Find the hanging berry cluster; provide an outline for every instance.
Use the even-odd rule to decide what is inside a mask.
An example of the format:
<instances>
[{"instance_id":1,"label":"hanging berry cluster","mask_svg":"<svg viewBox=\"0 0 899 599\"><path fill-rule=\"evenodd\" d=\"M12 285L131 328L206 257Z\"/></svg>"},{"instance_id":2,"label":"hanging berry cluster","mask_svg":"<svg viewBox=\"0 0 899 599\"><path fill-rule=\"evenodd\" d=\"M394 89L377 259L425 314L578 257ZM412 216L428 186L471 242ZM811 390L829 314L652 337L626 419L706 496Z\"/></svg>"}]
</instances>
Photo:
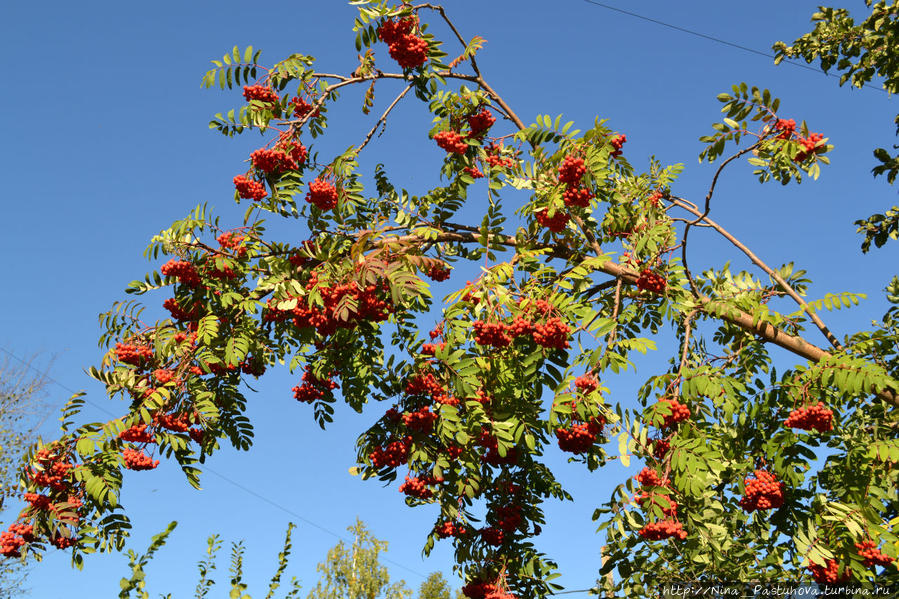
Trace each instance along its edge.
<instances>
[{"instance_id":1,"label":"hanging berry cluster","mask_svg":"<svg viewBox=\"0 0 899 599\"><path fill-rule=\"evenodd\" d=\"M265 186L260 182L250 179L243 175L238 175L233 178L233 183L239 197L244 199L261 200L267 196L267 192Z\"/></svg>"},{"instance_id":2,"label":"hanging berry cluster","mask_svg":"<svg viewBox=\"0 0 899 599\"><path fill-rule=\"evenodd\" d=\"M849 569L841 566L838 561L830 558L824 566L812 563L808 567L811 572L813 578L817 583L831 585L847 582L851 579L851 573Z\"/></svg>"},{"instance_id":3,"label":"hanging berry cluster","mask_svg":"<svg viewBox=\"0 0 899 599\"><path fill-rule=\"evenodd\" d=\"M312 403L323 399L330 396L333 390L339 387L338 383L334 381L331 377L321 379L314 375L309 365L302 376L303 384L296 386L292 389L295 400L304 403Z\"/></svg>"},{"instance_id":4,"label":"hanging berry cluster","mask_svg":"<svg viewBox=\"0 0 899 599\"><path fill-rule=\"evenodd\" d=\"M691 413L689 409L686 405L679 403L677 399L661 398L657 405L667 405L669 413L664 415L664 419L662 424L662 428L669 428L690 418Z\"/></svg>"},{"instance_id":5,"label":"hanging berry cluster","mask_svg":"<svg viewBox=\"0 0 899 599\"><path fill-rule=\"evenodd\" d=\"M26 544L34 541L33 526L29 524L14 522L9 527L7 531L0 533L0 555L7 557L17 558L21 556L20 548Z\"/></svg>"},{"instance_id":6,"label":"hanging berry cluster","mask_svg":"<svg viewBox=\"0 0 899 599\"><path fill-rule=\"evenodd\" d=\"M583 158L570 155L565 157L559 169L559 180L565 187L563 193L563 200L566 206L571 207L588 207L590 201L594 196L593 192L589 189L585 187L581 187L582 178L586 173L586 167Z\"/></svg>"},{"instance_id":7,"label":"hanging berry cluster","mask_svg":"<svg viewBox=\"0 0 899 599\"><path fill-rule=\"evenodd\" d=\"M124 460L126 468L137 471L144 470L154 469L160 464L159 460L152 460L152 458L139 450L131 448L125 448L122 452L122 456Z\"/></svg>"},{"instance_id":8,"label":"hanging berry cluster","mask_svg":"<svg viewBox=\"0 0 899 599\"><path fill-rule=\"evenodd\" d=\"M763 470L754 470L754 478L747 477L744 481L745 493L739 503L743 510L750 513L756 510L780 509L784 501L784 483L778 481L775 475Z\"/></svg>"},{"instance_id":9,"label":"hanging berry cluster","mask_svg":"<svg viewBox=\"0 0 899 599\"><path fill-rule=\"evenodd\" d=\"M892 558L882 553L876 546L875 542L869 539L865 541L855 543L855 547L858 552L858 555L864 559L864 565L869 568L877 566L882 566L887 567L897 562L896 558Z\"/></svg>"},{"instance_id":10,"label":"hanging berry cluster","mask_svg":"<svg viewBox=\"0 0 899 599\"><path fill-rule=\"evenodd\" d=\"M337 206L338 200L338 194L337 190L333 184L326 180L317 179L309 184L306 201L314 205L319 209L323 211L331 210Z\"/></svg>"},{"instance_id":11,"label":"hanging berry cluster","mask_svg":"<svg viewBox=\"0 0 899 599\"><path fill-rule=\"evenodd\" d=\"M644 269L640 273L636 282L637 289L653 292L651 293L661 294L665 291L667 284L666 280L658 274L654 273L648 269Z\"/></svg>"},{"instance_id":12,"label":"hanging berry cluster","mask_svg":"<svg viewBox=\"0 0 899 599\"><path fill-rule=\"evenodd\" d=\"M475 344L501 348L510 346L516 339L529 337L538 345L553 349L565 349L569 347L568 339L572 330L559 316L548 316L552 311L552 306L544 300L535 300L525 312L515 317L511 323L492 321L477 320L473 324Z\"/></svg>"},{"instance_id":13,"label":"hanging berry cluster","mask_svg":"<svg viewBox=\"0 0 899 599\"><path fill-rule=\"evenodd\" d=\"M263 102L263 104L274 105L280 103L280 97L274 90L269 87L261 85L254 85L250 86L244 86L243 91L243 95L248 102L253 101Z\"/></svg>"},{"instance_id":14,"label":"hanging berry cluster","mask_svg":"<svg viewBox=\"0 0 899 599\"><path fill-rule=\"evenodd\" d=\"M464 154L469 147L462 135L454 131L441 131L434 134L434 139L439 147L449 153L456 154Z\"/></svg>"},{"instance_id":15,"label":"hanging berry cluster","mask_svg":"<svg viewBox=\"0 0 899 599\"><path fill-rule=\"evenodd\" d=\"M424 39L413 32L417 24L417 17L406 17L397 20L389 19L382 22L377 29L377 34L380 39L388 44L389 54L403 69L412 69L422 66L427 60L428 44Z\"/></svg>"},{"instance_id":16,"label":"hanging berry cluster","mask_svg":"<svg viewBox=\"0 0 899 599\"><path fill-rule=\"evenodd\" d=\"M395 468L407 463L412 443L412 436L406 436L401 440L393 441L388 443L382 447L376 447L369 455L370 460L375 468L380 469L386 467L391 468Z\"/></svg>"},{"instance_id":17,"label":"hanging berry cluster","mask_svg":"<svg viewBox=\"0 0 899 599\"><path fill-rule=\"evenodd\" d=\"M785 426L791 428L797 428L808 431L814 430L818 432L826 432L832 430L833 411L826 408L822 401L816 404L793 410L785 421Z\"/></svg>"}]
</instances>

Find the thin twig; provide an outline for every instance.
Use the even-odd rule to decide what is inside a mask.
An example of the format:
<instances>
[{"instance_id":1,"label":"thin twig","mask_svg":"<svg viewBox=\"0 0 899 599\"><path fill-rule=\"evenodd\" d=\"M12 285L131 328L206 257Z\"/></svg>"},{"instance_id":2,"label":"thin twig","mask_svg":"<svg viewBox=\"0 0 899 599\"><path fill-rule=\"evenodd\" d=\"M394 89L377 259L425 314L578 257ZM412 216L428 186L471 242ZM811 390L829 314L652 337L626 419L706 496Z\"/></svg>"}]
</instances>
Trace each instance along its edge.
<instances>
[{"instance_id":1,"label":"thin twig","mask_svg":"<svg viewBox=\"0 0 899 599\"><path fill-rule=\"evenodd\" d=\"M383 124L386 124L386 119L393 109L410 90L415 85L410 83L393 101L387 108L366 136L364 140L357 149L357 153L361 151L370 141L379 127Z\"/></svg>"}]
</instances>

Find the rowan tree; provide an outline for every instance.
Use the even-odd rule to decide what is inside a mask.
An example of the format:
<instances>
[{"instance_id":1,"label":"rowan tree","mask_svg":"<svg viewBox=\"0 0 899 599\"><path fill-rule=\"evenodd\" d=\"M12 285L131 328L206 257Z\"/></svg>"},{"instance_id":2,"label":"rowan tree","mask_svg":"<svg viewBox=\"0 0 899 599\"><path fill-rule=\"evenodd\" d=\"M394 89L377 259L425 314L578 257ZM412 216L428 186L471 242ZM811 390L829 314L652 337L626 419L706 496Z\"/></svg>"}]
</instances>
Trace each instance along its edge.
<instances>
[{"instance_id":1,"label":"rowan tree","mask_svg":"<svg viewBox=\"0 0 899 599\"><path fill-rule=\"evenodd\" d=\"M73 425L83 397L73 397L64 413L61 438L34 448L21 475L29 505L8 537L7 554L39 552L48 544L71 549L77 564L85 551L119 549L128 524L118 500L125 470L147 470L173 459L196 486L202 464L226 442L245 450L252 442L245 386L279 363L298 373L293 395L322 427L332 420L338 399L356 410L378 402L386 409L358 439L358 474L396 485L410 507L429 506L438 514L423 548L450 541L469 598L542 597L557 590L555 564L537 548L546 499L571 499L543 458L561 450L592 473L614 460L635 468L594 515L607 542L600 580L625 595L646 596L660 582L687 579L861 581L896 579L899 363L895 306L868 330L837 339L819 313L859 302L851 292L806 300L807 273L789 263L773 266L711 217L718 182L730 165L746 158L760 181L796 182L817 177L832 145L766 89L739 84L719 96L724 116L705 137L701 159L718 165L704 198L681 197L676 187L681 164L634 167L626 157L626 135L599 119L581 128L543 114L527 125L477 65L484 38L464 36L440 5L359 1L355 26L358 64L319 69L313 56L296 53L266 68L252 47L227 53L202 80L241 96L241 107L216 115L210 126L228 136L258 130L267 140L234 177L234 199L247 209L243 223L225 226L204 204L152 239L146 255L160 265L127 292L157 298L169 316L147 321L135 301L116 303L103 320L103 358L90 372L112 396L130 400L129 413L107 423ZM383 165L362 173L357 162L400 102L424 101L434 120L412 143L431 144L446 152L432 189L405 189ZM383 89L400 85L347 150L334 156L317 153L314 141L328 134L329 109L349 87L363 86L362 111L370 114ZM647 378L636 399L611 397L606 383L672 331L676 348L667 368ZM690 242L700 230L719 235L756 266L756 272L732 272L726 264L700 273L690 267ZM263 217L287 219L297 230L288 240L266 234ZM798 358L788 369L774 367L768 348L772 343ZM480 269L464 286L456 273L468 264ZM432 290L444 280L455 290L436 302ZM892 280L886 298L899 305L899 279Z\"/></svg>"}]
</instances>

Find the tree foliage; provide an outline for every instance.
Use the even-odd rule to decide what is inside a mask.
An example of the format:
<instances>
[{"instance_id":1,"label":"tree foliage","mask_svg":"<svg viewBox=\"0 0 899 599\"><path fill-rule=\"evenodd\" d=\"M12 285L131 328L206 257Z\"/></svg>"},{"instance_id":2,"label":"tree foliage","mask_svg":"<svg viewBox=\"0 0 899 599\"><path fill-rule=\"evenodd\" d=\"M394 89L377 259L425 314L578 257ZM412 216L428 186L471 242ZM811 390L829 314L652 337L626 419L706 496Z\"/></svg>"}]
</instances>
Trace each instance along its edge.
<instances>
[{"instance_id":1,"label":"tree foliage","mask_svg":"<svg viewBox=\"0 0 899 599\"><path fill-rule=\"evenodd\" d=\"M864 0L871 11L857 24L847 9L823 7L811 16L815 25L814 30L796 40L789 46L783 42L775 43L776 63L786 58L800 57L811 63L817 60L824 73L834 69L840 74L839 85L849 82L854 87L860 88L873 81L881 82L884 90L891 94L899 92L899 70L896 65L899 54L899 0L883 1ZM899 239L899 206L856 222L857 231L866 235L861 249L867 253L872 242L879 248L889 239ZM876 148L873 153L879 164L872 169L875 176L885 174L889 183L893 183L899 173L899 154L893 155L885 148ZM894 121L899 135L899 113Z\"/></svg>"},{"instance_id":2,"label":"tree foliage","mask_svg":"<svg viewBox=\"0 0 899 599\"><path fill-rule=\"evenodd\" d=\"M20 525L33 527L33 538L18 537L16 551L39 553L47 544L71 548L76 565L87 551L121 548L129 526L118 500L125 470L144 470L175 460L196 487L202 464L225 443L248 450L254 431L245 413L248 384L279 363L298 373L293 395L322 428L332 420L338 399L357 411L374 402L390 407L357 440L357 474L391 484L407 468L400 490L410 507L429 505L438 513L423 545L426 553L441 539L451 539L466 597L543 597L558 590L556 564L537 547L546 499L572 499L544 459L560 450L591 473L616 460L637 470L594 512L607 546L600 577L608 591L641 597L666 580L896 580L899 371L895 307L868 330L837 339L821 317L825 311L856 306L864 296L846 291L807 299L807 273L790 262L771 266L710 216L717 184L727 167L745 156L761 182L816 179L832 147L825 136L785 113L772 92L742 83L719 95L723 116L702 139L701 159L718 165L703 199L682 198L675 189L682 166L650 162L640 171L625 157L626 136L599 118L581 128L545 113L527 125L489 82L476 60L484 38L463 36L442 7L359 0L354 28L359 61L355 68L318 69L314 57L296 53L266 68L257 50L233 48L203 77L205 87L243 88L242 106L216 116L209 126L229 137L250 130L263 132L267 143L250 155L250 168L234 178L234 200L247 207L242 225L224 225L204 203L152 239L146 257L169 260L129 287L130 295L165 295L166 318L146 317L136 301L118 302L103 318L102 359L89 373L131 406L121 419L74 426L83 397L74 396L64 411L62 436L29 452L20 482L31 494ZM428 105L434 124L419 139L445 152L431 189L406 189L381 165L360 173L358 159L390 118L395 105L414 97ZM348 88L360 87L363 113L374 114L375 91L399 83L397 90L368 130L337 156L322 156L312 145L327 133L330 108ZM667 338L676 348L666 368L647 377L635 401L613 398L605 383ZM690 242L700 227L726 240L757 269L735 273L727 263L700 273L690 268ZM341 565L361 553L343 548L329 558L317 596L337 596L354 574ZM296 233L281 241L266 234L264 217L294 222ZM773 366L769 344L791 351L798 361L786 369ZM448 278L453 289L441 302L433 298ZM478 274L463 286L458 276L467 267ZM375 58L374 48L386 44L390 59ZM899 303L895 280L887 299ZM384 589L378 576L368 589Z\"/></svg>"},{"instance_id":3,"label":"tree foliage","mask_svg":"<svg viewBox=\"0 0 899 599\"><path fill-rule=\"evenodd\" d=\"M321 578L309 594L308 599L403 599L412 595L412 591L406 587L403 580L391 584L388 569L379 562L380 553L387 550L387 543L376 538L369 532L364 523L357 519L356 523L347 529L353 536L353 544L348 547L341 541L329 551L325 560L318 565L317 569L321 574Z\"/></svg>"}]
</instances>

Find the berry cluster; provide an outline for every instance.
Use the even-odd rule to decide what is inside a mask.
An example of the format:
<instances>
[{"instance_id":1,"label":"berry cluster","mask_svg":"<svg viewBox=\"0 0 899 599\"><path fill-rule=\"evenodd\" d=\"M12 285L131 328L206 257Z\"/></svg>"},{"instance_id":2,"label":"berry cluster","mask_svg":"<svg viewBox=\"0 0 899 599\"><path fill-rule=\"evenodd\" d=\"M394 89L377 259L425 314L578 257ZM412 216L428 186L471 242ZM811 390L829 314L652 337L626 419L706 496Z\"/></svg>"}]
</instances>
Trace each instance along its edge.
<instances>
[{"instance_id":1,"label":"berry cluster","mask_svg":"<svg viewBox=\"0 0 899 599\"><path fill-rule=\"evenodd\" d=\"M833 411L826 408L822 402L818 402L817 404L793 410L785 421L785 426L809 431L814 430L820 432L824 432L832 430Z\"/></svg>"},{"instance_id":2,"label":"berry cluster","mask_svg":"<svg viewBox=\"0 0 899 599\"><path fill-rule=\"evenodd\" d=\"M31 505L36 510L41 511L50 510L53 502L50 497L44 494L30 493L23 493L23 500Z\"/></svg>"},{"instance_id":3,"label":"berry cluster","mask_svg":"<svg viewBox=\"0 0 899 599\"><path fill-rule=\"evenodd\" d=\"M403 484L399 487L399 491L411 497L422 499L429 499L433 496L433 492L427 486L437 483L442 482L442 479L436 479L432 477L415 477L411 478L407 475Z\"/></svg>"},{"instance_id":4,"label":"berry cluster","mask_svg":"<svg viewBox=\"0 0 899 599\"><path fill-rule=\"evenodd\" d=\"M594 194L587 188L580 187L581 180L586 172L586 167L583 158L572 156L566 156L562 164L559 168L559 181L565 185L565 189L563 193L563 200L566 206L570 207L574 206L587 207Z\"/></svg>"},{"instance_id":5,"label":"berry cluster","mask_svg":"<svg viewBox=\"0 0 899 599\"><path fill-rule=\"evenodd\" d=\"M558 210L550 217L547 208L534 213L537 222L542 226L548 228L551 232L558 233L562 232L569 221L569 217L568 213Z\"/></svg>"},{"instance_id":6,"label":"berry cluster","mask_svg":"<svg viewBox=\"0 0 899 599\"><path fill-rule=\"evenodd\" d=\"M621 149L623 145L627 140L625 134L621 134L610 139L610 143L615 150L609 155L612 157L619 157L622 153Z\"/></svg>"},{"instance_id":7,"label":"berry cluster","mask_svg":"<svg viewBox=\"0 0 899 599\"><path fill-rule=\"evenodd\" d=\"M570 428L559 427L555 432L557 437L559 446L562 451L578 454L584 453L590 450L596 442L598 437L602 432L604 420L600 417L585 423L572 424Z\"/></svg>"},{"instance_id":8,"label":"berry cluster","mask_svg":"<svg viewBox=\"0 0 899 599\"><path fill-rule=\"evenodd\" d=\"M500 456L498 448L498 440L488 431L484 430L480 435L478 442L479 445L487 450L481 458L483 462L493 466L509 465L517 463L518 457L516 448L509 448L506 453L505 457Z\"/></svg>"},{"instance_id":9,"label":"berry cluster","mask_svg":"<svg viewBox=\"0 0 899 599\"><path fill-rule=\"evenodd\" d=\"M804 138L801 137L797 140L802 148L793 159L794 162L802 162L808 159L812 155L823 149L823 147L818 147L819 143L823 140L823 135L819 133L810 133L808 137Z\"/></svg>"},{"instance_id":10,"label":"berry cluster","mask_svg":"<svg viewBox=\"0 0 899 599\"><path fill-rule=\"evenodd\" d=\"M433 429L434 422L438 419L438 414L431 412L429 406L426 406L414 412L403 413L402 420L405 426L410 430L424 434L430 433Z\"/></svg>"},{"instance_id":11,"label":"berry cluster","mask_svg":"<svg viewBox=\"0 0 899 599\"><path fill-rule=\"evenodd\" d=\"M497 593L502 592L495 584L481 581L473 581L463 586L461 590L462 594L470 599L494 599Z\"/></svg>"},{"instance_id":12,"label":"berry cluster","mask_svg":"<svg viewBox=\"0 0 899 599\"><path fill-rule=\"evenodd\" d=\"M327 181L321 179L317 179L309 184L308 192L305 198L307 202L311 203L321 210L324 211L330 210L336 207L338 202L338 192L334 185Z\"/></svg>"},{"instance_id":13,"label":"berry cluster","mask_svg":"<svg viewBox=\"0 0 899 599\"><path fill-rule=\"evenodd\" d=\"M293 110L293 115L298 118L303 118L313 110L313 106L300 96L297 96L290 100L290 105ZM319 115L319 111L317 110L310 116L315 117Z\"/></svg>"},{"instance_id":14,"label":"berry cluster","mask_svg":"<svg viewBox=\"0 0 899 599\"><path fill-rule=\"evenodd\" d=\"M813 579L820 584L827 584L831 585L850 581L851 574L848 568L844 568L834 559L829 559L824 567L811 562L808 567L812 574Z\"/></svg>"},{"instance_id":15,"label":"berry cluster","mask_svg":"<svg viewBox=\"0 0 899 599\"><path fill-rule=\"evenodd\" d=\"M673 537L683 540L687 537L687 533L682 527L681 523L673 520L664 520L647 523L639 532L640 536L647 540L661 540Z\"/></svg>"},{"instance_id":16,"label":"berry cluster","mask_svg":"<svg viewBox=\"0 0 899 599\"><path fill-rule=\"evenodd\" d=\"M659 439L654 441L652 445L652 452L653 456L657 459L662 459L667 453L670 449L670 445L669 441L663 439Z\"/></svg>"},{"instance_id":17,"label":"berry cluster","mask_svg":"<svg viewBox=\"0 0 899 599\"><path fill-rule=\"evenodd\" d=\"M121 362L139 367L145 362L151 361L154 356L153 348L149 346L141 344L135 344L117 343L115 349L117 359Z\"/></svg>"},{"instance_id":18,"label":"berry cluster","mask_svg":"<svg viewBox=\"0 0 899 599\"><path fill-rule=\"evenodd\" d=\"M665 403L669 407L670 413L664 416L662 428L667 428L672 426L689 418L691 414L689 408L685 405L680 403L675 399L663 398L659 400L659 404Z\"/></svg>"},{"instance_id":19,"label":"berry cluster","mask_svg":"<svg viewBox=\"0 0 899 599\"><path fill-rule=\"evenodd\" d=\"M295 399L300 402L309 403L322 399L334 389L339 387L333 379L329 378L322 380L315 376L311 370L311 366L307 366L306 370L302 377L303 384L292 389Z\"/></svg>"},{"instance_id":20,"label":"berry cluster","mask_svg":"<svg viewBox=\"0 0 899 599\"><path fill-rule=\"evenodd\" d=\"M159 464L159 460L154 460L149 456L138 450L130 448L125 448L122 452L122 456L125 462L125 467L128 469L137 471L155 469Z\"/></svg>"},{"instance_id":21,"label":"berry cluster","mask_svg":"<svg viewBox=\"0 0 899 599\"><path fill-rule=\"evenodd\" d=\"M141 443L155 443L155 436L151 433L147 431L147 425L142 424L140 425L135 425L119 433L118 438L126 442Z\"/></svg>"},{"instance_id":22,"label":"berry cluster","mask_svg":"<svg viewBox=\"0 0 899 599\"><path fill-rule=\"evenodd\" d=\"M273 90L269 87L260 85L255 85L251 86L244 86L243 95L248 102L255 100L267 104L276 104L280 102L280 96Z\"/></svg>"},{"instance_id":23,"label":"berry cluster","mask_svg":"<svg viewBox=\"0 0 899 599\"><path fill-rule=\"evenodd\" d=\"M496 527L485 527L479 531L481 537L487 545L498 546L502 545L505 535L504 531Z\"/></svg>"},{"instance_id":24,"label":"berry cluster","mask_svg":"<svg viewBox=\"0 0 899 599\"><path fill-rule=\"evenodd\" d=\"M17 558L21 556L19 549L26 543L34 541L33 528L31 524L18 523L14 522L9 527L7 531L0 533L0 555Z\"/></svg>"},{"instance_id":25,"label":"berry cluster","mask_svg":"<svg viewBox=\"0 0 899 599\"><path fill-rule=\"evenodd\" d=\"M353 328L359 322L364 320L378 322L386 320L392 311L392 306L388 301L379 299L386 294L386 284L376 285L372 284L362 288L354 281L332 287L323 286L318 289L324 304L323 308L309 304L306 297L284 298L297 300L297 304L293 309L283 310L277 308L277 304L284 300L270 299L263 317L263 322L276 322L291 320L297 328L314 328L319 336L328 337L340 328ZM313 273L306 285L306 289L312 289L317 283L317 272ZM349 312L346 308L347 303L356 307L356 312Z\"/></svg>"},{"instance_id":26,"label":"berry cluster","mask_svg":"<svg viewBox=\"0 0 899 599\"><path fill-rule=\"evenodd\" d=\"M175 432L183 433L188 431L191 425L192 421L189 415L185 413L179 414L166 414L161 412L154 415L154 423L160 427Z\"/></svg>"},{"instance_id":27,"label":"berry cluster","mask_svg":"<svg viewBox=\"0 0 899 599\"><path fill-rule=\"evenodd\" d=\"M426 41L412 32L417 20L411 16L396 21L389 19L381 23L377 29L377 35L383 41L388 44L389 54L402 68L407 69L419 67L427 61L427 55L428 45Z\"/></svg>"},{"instance_id":28,"label":"berry cluster","mask_svg":"<svg viewBox=\"0 0 899 599\"><path fill-rule=\"evenodd\" d=\"M463 171L474 179L483 178L484 176L483 172L475 166L471 167L464 167Z\"/></svg>"},{"instance_id":29,"label":"berry cluster","mask_svg":"<svg viewBox=\"0 0 899 599\"><path fill-rule=\"evenodd\" d=\"M385 447L376 447L369 456L374 467L379 469L385 467L395 468L407 462L409 453L412 443L412 437L407 435L404 439L390 442Z\"/></svg>"},{"instance_id":30,"label":"berry cluster","mask_svg":"<svg viewBox=\"0 0 899 599\"><path fill-rule=\"evenodd\" d=\"M250 156L253 166L259 171L268 175L278 175L287 171L296 170L300 167L298 162L291 153L299 155L305 160L305 148L300 152L293 152L289 153L283 149L277 148L270 149L263 148L253 151Z\"/></svg>"},{"instance_id":31,"label":"berry cluster","mask_svg":"<svg viewBox=\"0 0 899 599\"><path fill-rule=\"evenodd\" d=\"M869 568L873 566L888 566L894 563L896 560L884 554L876 548L876 543L870 539L860 543L854 543L860 557L864 558L864 565Z\"/></svg>"},{"instance_id":32,"label":"berry cluster","mask_svg":"<svg viewBox=\"0 0 899 599\"><path fill-rule=\"evenodd\" d=\"M739 502L741 507L748 513L758 510L778 509L783 505L785 483L777 481L775 475L763 470L755 470L754 474L755 478L748 477L744 480L745 488L745 495Z\"/></svg>"},{"instance_id":33,"label":"berry cluster","mask_svg":"<svg viewBox=\"0 0 899 599\"><path fill-rule=\"evenodd\" d=\"M177 299L173 298L167 298L163 303L163 307L169 311L173 319L180 321L191 321L196 320L199 316L199 307L195 305L189 310L181 306Z\"/></svg>"},{"instance_id":34,"label":"berry cluster","mask_svg":"<svg viewBox=\"0 0 899 599\"><path fill-rule=\"evenodd\" d=\"M460 154L464 154L469 147L462 135L454 131L450 130L436 133L433 138L439 147L449 153Z\"/></svg>"},{"instance_id":35,"label":"berry cluster","mask_svg":"<svg viewBox=\"0 0 899 599\"><path fill-rule=\"evenodd\" d=\"M595 197L592 191L586 188L580 188L568 187L563 193L563 201L567 207L588 207L591 199Z\"/></svg>"},{"instance_id":36,"label":"berry cluster","mask_svg":"<svg viewBox=\"0 0 899 599\"><path fill-rule=\"evenodd\" d=\"M219 235L216 240L220 245L221 248L234 251L240 259L246 255L246 247L242 245L243 242L246 238L242 235L233 231L227 231Z\"/></svg>"},{"instance_id":37,"label":"berry cluster","mask_svg":"<svg viewBox=\"0 0 899 599\"><path fill-rule=\"evenodd\" d=\"M496 119L488 109L482 108L479 112L465 117L470 128L470 132L469 136L475 138L480 137L488 131L492 127L496 120Z\"/></svg>"},{"instance_id":38,"label":"berry cluster","mask_svg":"<svg viewBox=\"0 0 899 599\"><path fill-rule=\"evenodd\" d=\"M295 138L292 130L282 132L279 136L278 142L275 144L274 149L284 152L292 162L287 163L287 170L299 169L299 165L305 163L308 156L307 148Z\"/></svg>"},{"instance_id":39,"label":"berry cluster","mask_svg":"<svg viewBox=\"0 0 899 599\"><path fill-rule=\"evenodd\" d=\"M234 176L233 182L240 198L256 200L260 200L266 197L267 193L265 187L262 183L249 179L242 175Z\"/></svg>"},{"instance_id":40,"label":"berry cluster","mask_svg":"<svg viewBox=\"0 0 899 599\"><path fill-rule=\"evenodd\" d=\"M665 279L659 275L650 271L648 268L641 271L639 276L636 281L637 289L650 291L657 294L662 294L665 290L667 283Z\"/></svg>"},{"instance_id":41,"label":"berry cluster","mask_svg":"<svg viewBox=\"0 0 899 599\"><path fill-rule=\"evenodd\" d=\"M588 373L577 377L574 382L575 388L581 393L585 395L589 394L599 388L599 382L593 375Z\"/></svg>"},{"instance_id":42,"label":"berry cluster","mask_svg":"<svg viewBox=\"0 0 899 599\"><path fill-rule=\"evenodd\" d=\"M777 119L774 126L774 129L779 132L775 139L790 140L795 134L797 125L794 119Z\"/></svg>"},{"instance_id":43,"label":"berry cluster","mask_svg":"<svg viewBox=\"0 0 899 599\"><path fill-rule=\"evenodd\" d=\"M435 281L440 282L447 280L450 276L450 269L445 266L441 264L434 264L429 267L427 272L427 276L431 279Z\"/></svg>"},{"instance_id":44,"label":"berry cluster","mask_svg":"<svg viewBox=\"0 0 899 599\"><path fill-rule=\"evenodd\" d=\"M494 526L502 531L508 532L512 532L521 527L524 522L524 519L521 513L521 507L513 504L499 506L494 509L488 515L488 519L494 520Z\"/></svg>"},{"instance_id":45,"label":"berry cluster","mask_svg":"<svg viewBox=\"0 0 899 599\"><path fill-rule=\"evenodd\" d=\"M670 482L669 478L661 478L655 470L649 467L644 467L639 474L634 477L643 487L667 487Z\"/></svg>"},{"instance_id":46,"label":"berry cluster","mask_svg":"<svg viewBox=\"0 0 899 599\"><path fill-rule=\"evenodd\" d=\"M435 529L435 534L442 539L450 537L461 537L468 533L466 529L453 522L448 520L438 525Z\"/></svg>"},{"instance_id":47,"label":"berry cluster","mask_svg":"<svg viewBox=\"0 0 899 599\"><path fill-rule=\"evenodd\" d=\"M480 345L498 347L507 347L518 337L530 336L535 343L544 347L555 349L564 349L569 347L568 338L572 329L559 317L551 317L544 323L537 323L518 317L510 324L500 322L476 321L473 324L475 335L475 342Z\"/></svg>"},{"instance_id":48,"label":"berry cluster","mask_svg":"<svg viewBox=\"0 0 899 599\"><path fill-rule=\"evenodd\" d=\"M35 452L34 461L38 466L26 470L25 474L33 484L39 487L46 487L55 492L60 493L68 490L70 485L70 473L75 467L74 463L70 462L65 455L56 451L51 447L45 447Z\"/></svg>"},{"instance_id":49,"label":"berry cluster","mask_svg":"<svg viewBox=\"0 0 899 599\"><path fill-rule=\"evenodd\" d=\"M160 384L164 385L173 380L175 374L174 371L167 369L157 369L152 372L154 377Z\"/></svg>"},{"instance_id":50,"label":"berry cluster","mask_svg":"<svg viewBox=\"0 0 899 599\"><path fill-rule=\"evenodd\" d=\"M513 337L507 333L509 327L505 323L481 321L474 321L473 326L475 334L475 341L478 345L498 347L507 347L512 343Z\"/></svg>"},{"instance_id":51,"label":"berry cluster","mask_svg":"<svg viewBox=\"0 0 899 599\"><path fill-rule=\"evenodd\" d=\"M179 283L192 287L196 287L200 285L202 281L200 276L193 264L187 261L173 259L161 266L160 270L163 275L168 276L173 276L177 278Z\"/></svg>"}]
</instances>

